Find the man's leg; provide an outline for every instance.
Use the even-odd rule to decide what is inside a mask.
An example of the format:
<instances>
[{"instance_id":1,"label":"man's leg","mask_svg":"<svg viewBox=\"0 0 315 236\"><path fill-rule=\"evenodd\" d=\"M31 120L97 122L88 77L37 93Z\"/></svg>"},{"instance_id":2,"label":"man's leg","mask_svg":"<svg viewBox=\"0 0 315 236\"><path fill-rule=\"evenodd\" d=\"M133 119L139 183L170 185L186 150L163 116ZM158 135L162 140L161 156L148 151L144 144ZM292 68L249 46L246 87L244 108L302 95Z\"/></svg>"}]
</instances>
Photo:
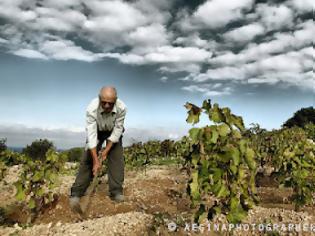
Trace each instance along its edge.
<instances>
[{"instance_id":1,"label":"man's leg","mask_svg":"<svg viewBox=\"0 0 315 236\"><path fill-rule=\"evenodd\" d=\"M83 196L90 183L93 178L92 169L93 164L92 157L90 151L91 150L86 150L80 162L79 170L74 183L71 188L71 197L79 197L79 198Z\"/></svg>"},{"instance_id":2,"label":"man's leg","mask_svg":"<svg viewBox=\"0 0 315 236\"><path fill-rule=\"evenodd\" d=\"M108 158L108 174L109 192L112 197L119 195L123 195L123 185L122 187L124 180L124 166L125 166L123 154L122 139L120 139L119 142L114 144L109 153Z\"/></svg>"}]
</instances>

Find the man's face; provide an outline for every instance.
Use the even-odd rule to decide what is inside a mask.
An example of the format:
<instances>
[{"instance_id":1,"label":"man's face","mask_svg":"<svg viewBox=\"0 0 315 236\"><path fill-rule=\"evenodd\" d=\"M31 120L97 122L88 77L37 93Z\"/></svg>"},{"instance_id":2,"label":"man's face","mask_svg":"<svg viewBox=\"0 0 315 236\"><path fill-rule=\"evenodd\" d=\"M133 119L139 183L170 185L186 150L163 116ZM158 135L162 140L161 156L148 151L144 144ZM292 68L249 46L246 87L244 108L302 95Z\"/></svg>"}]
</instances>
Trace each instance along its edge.
<instances>
[{"instance_id":1,"label":"man's face","mask_svg":"<svg viewBox=\"0 0 315 236\"><path fill-rule=\"evenodd\" d=\"M112 111L116 101L116 98L111 96L107 96L105 97L99 96L100 102L100 104L103 109L105 113L110 113Z\"/></svg>"}]
</instances>

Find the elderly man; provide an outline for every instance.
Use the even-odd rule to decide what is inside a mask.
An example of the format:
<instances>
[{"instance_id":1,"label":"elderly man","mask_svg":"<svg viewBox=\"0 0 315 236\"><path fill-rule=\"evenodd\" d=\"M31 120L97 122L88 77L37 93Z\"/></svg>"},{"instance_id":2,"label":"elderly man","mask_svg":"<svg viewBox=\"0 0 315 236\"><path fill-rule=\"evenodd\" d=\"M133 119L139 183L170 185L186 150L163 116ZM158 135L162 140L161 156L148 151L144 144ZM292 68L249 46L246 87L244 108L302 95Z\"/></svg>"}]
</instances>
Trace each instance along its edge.
<instances>
[{"instance_id":1,"label":"elderly man","mask_svg":"<svg viewBox=\"0 0 315 236\"><path fill-rule=\"evenodd\" d=\"M101 149L103 143L106 139L106 146L101 153L102 160L108 159L108 174L109 192L111 199L118 202L122 202L124 199L123 193L124 169L124 163L122 141L122 134L124 130L124 122L126 114L126 106L121 100L117 98L117 93L115 87L103 87L100 91L98 98L93 99L87 108L86 117L87 142L85 154L81 160L79 170L74 183L71 188L70 205L73 210L78 209L80 197L83 196L90 183L93 178L101 168L101 163L98 158L98 154Z\"/></svg>"}]
</instances>

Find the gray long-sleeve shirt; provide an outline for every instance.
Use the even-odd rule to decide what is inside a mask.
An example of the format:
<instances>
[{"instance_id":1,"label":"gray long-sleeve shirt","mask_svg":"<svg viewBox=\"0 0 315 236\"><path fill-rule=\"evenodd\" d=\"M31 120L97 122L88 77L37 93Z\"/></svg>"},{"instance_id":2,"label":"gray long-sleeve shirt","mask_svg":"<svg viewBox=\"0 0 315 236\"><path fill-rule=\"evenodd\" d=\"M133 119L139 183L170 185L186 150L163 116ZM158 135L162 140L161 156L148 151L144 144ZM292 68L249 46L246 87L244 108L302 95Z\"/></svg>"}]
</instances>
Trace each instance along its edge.
<instances>
[{"instance_id":1,"label":"gray long-sleeve shirt","mask_svg":"<svg viewBox=\"0 0 315 236\"><path fill-rule=\"evenodd\" d=\"M90 103L87 108L86 113L86 122L87 140L87 144L86 148L89 149L96 148L98 140L97 137L97 131L112 131L108 139L114 143L117 143L122 134L124 127L124 122L127 110L126 105L119 99L117 99L115 104L111 113L105 113L103 109L100 105L99 98L94 98Z\"/></svg>"}]
</instances>

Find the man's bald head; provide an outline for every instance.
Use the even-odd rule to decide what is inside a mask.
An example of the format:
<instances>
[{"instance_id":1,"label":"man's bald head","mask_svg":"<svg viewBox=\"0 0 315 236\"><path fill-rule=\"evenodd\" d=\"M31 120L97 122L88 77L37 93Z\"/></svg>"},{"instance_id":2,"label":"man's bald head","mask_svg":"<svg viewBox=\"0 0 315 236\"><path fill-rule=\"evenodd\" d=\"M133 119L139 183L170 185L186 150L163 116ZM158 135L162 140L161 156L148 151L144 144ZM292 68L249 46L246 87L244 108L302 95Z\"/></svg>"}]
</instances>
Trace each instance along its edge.
<instances>
[{"instance_id":1,"label":"man's bald head","mask_svg":"<svg viewBox=\"0 0 315 236\"><path fill-rule=\"evenodd\" d=\"M107 113L111 112L117 99L117 92L115 88L114 87L106 86L104 87L102 87L99 94L100 103L105 112Z\"/></svg>"},{"instance_id":2,"label":"man's bald head","mask_svg":"<svg viewBox=\"0 0 315 236\"><path fill-rule=\"evenodd\" d=\"M106 99L116 99L117 97L117 92L115 87L107 86L103 86L105 87L102 87L99 94L101 98Z\"/></svg>"}]
</instances>

